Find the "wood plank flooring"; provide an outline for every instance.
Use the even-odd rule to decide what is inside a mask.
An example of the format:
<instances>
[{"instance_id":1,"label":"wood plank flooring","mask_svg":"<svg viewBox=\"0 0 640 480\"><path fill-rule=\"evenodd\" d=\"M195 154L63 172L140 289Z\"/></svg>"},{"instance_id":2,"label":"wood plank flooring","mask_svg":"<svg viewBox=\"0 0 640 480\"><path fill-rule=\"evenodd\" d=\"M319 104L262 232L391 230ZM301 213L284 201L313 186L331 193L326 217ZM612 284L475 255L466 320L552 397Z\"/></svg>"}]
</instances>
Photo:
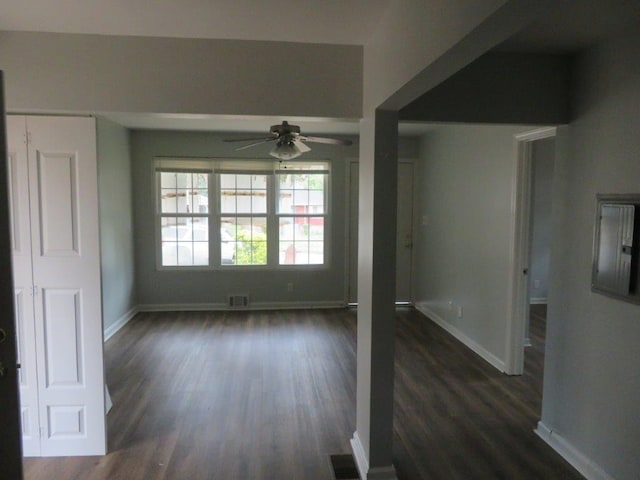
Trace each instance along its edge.
<instances>
[{"instance_id":1,"label":"wood plank flooring","mask_svg":"<svg viewBox=\"0 0 640 480\"><path fill-rule=\"evenodd\" d=\"M582 476L532 432L540 417L543 350L544 346L544 318L541 314L532 319L531 333L533 346L525 350L525 376L510 377L500 373L433 323L423 319L413 309L398 311L396 330L396 354L394 462L401 480L441 479L478 480L498 479L537 480L583 479Z\"/></svg>"},{"instance_id":2,"label":"wood plank flooring","mask_svg":"<svg viewBox=\"0 0 640 480\"><path fill-rule=\"evenodd\" d=\"M351 452L349 442L355 428L355 363L356 313L351 309L256 312L141 313L106 344L105 361L114 408L108 416L109 454L103 457L25 459L25 480L262 480L273 479L328 480L333 478L329 455ZM570 479L582 478L532 432L540 410L540 382L533 375L513 378L499 373L434 324L412 309L402 308L397 313L394 459L400 480L438 479ZM528 358L535 347L527 349L527 362L542 365L536 357Z\"/></svg>"}]
</instances>

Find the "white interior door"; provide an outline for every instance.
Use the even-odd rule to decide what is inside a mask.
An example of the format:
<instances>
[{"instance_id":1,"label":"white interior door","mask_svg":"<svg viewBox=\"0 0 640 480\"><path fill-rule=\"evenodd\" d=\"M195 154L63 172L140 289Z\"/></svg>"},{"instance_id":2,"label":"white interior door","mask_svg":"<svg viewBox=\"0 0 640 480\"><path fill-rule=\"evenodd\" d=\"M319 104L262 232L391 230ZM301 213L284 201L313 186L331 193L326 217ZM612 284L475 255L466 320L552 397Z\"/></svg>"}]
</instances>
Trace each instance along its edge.
<instances>
[{"instance_id":1,"label":"white interior door","mask_svg":"<svg viewBox=\"0 0 640 480\"><path fill-rule=\"evenodd\" d=\"M10 216L12 229L13 274L15 297L15 308L18 361L21 367L18 371L20 390L23 455L28 456L37 456L41 455L40 444L36 353L31 250L29 179L27 157L26 130L26 120L24 116L17 117L9 116L7 120Z\"/></svg>"},{"instance_id":2,"label":"white interior door","mask_svg":"<svg viewBox=\"0 0 640 480\"><path fill-rule=\"evenodd\" d=\"M413 224L413 163L400 162L398 166L398 191L397 214L396 253L396 302L411 302L412 270ZM357 303L358 245L358 188L359 166L358 162L351 162L349 173L350 196L349 261L349 303Z\"/></svg>"},{"instance_id":3,"label":"white interior door","mask_svg":"<svg viewBox=\"0 0 640 480\"><path fill-rule=\"evenodd\" d=\"M46 456L69 455L100 455L106 453L103 359L97 190L97 168L95 122L92 118L70 118L28 117L30 188L32 192L31 225L33 245L33 271L36 282L35 314L38 364L44 366L38 379L42 441L42 454Z\"/></svg>"},{"instance_id":4,"label":"white interior door","mask_svg":"<svg viewBox=\"0 0 640 480\"><path fill-rule=\"evenodd\" d=\"M412 297L411 291L412 285L412 259L413 237L413 163L399 162L398 168L397 224L396 233L396 302L412 302Z\"/></svg>"},{"instance_id":5,"label":"white interior door","mask_svg":"<svg viewBox=\"0 0 640 480\"><path fill-rule=\"evenodd\" d=\"M106 431L105 426L103 356L97 204L97 169L95 123L92 118L62 117L29 117L25 118L29 139L27 147L30 205L31 257L34 331L24 333L24 344L34 343L37 367L37 394L41 456L98 455L106 454ZM32 347L24 346L25 354Z\"/></svg>"}]
</instances>

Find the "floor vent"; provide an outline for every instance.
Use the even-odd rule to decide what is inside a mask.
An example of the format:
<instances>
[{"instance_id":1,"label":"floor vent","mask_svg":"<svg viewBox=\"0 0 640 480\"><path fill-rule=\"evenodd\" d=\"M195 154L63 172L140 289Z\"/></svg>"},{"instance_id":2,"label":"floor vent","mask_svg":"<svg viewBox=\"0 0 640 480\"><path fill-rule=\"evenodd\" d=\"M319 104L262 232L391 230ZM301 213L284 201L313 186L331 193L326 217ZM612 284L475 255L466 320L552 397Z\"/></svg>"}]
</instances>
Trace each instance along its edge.
<instances>
[{"instance_id":1,"label":"floor vent","mask_svg":"<svg viewBox=\"0 0 640 480\"><path fill-rule=\"evenodd\" d=\"M336 455L330 455L330 460L334 475L335 480L361 480L353 457L351 454L338 454Z\"/></svg>"},{"instance_id":2,"label":"floor vent","mask_svg":"<svg viewBox=\"0 0 640 480\"><path fill-rule=\"evenodd\" d=\"M238 308L247 307L249 304L249 299L248 295L229 295L228 300L228 306L234 308Z\"/></svg>"}]
</instances>

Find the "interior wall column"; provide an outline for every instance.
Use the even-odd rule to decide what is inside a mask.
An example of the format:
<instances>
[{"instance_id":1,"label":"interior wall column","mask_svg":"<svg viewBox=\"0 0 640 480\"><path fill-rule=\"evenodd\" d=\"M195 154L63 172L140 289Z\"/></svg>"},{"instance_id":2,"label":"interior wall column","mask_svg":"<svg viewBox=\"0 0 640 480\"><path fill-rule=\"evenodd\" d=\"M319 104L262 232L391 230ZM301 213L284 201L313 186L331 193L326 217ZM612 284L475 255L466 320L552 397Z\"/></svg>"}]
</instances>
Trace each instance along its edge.
<instances>
[{"instance_id":1,"label":"interior wall column","mask_svg":"<svg viewBox=\"0 0 640 480\"><path fill-rule=\"evenodd\" d=\"M365 118L361 125L360 148L358 290L357 365L356 431L351 443L362 479L396 479L392 460L395 309L395 263L397 185L398 115L396 111L377 110L372 118Z\"/></svg>"}]
</instances>

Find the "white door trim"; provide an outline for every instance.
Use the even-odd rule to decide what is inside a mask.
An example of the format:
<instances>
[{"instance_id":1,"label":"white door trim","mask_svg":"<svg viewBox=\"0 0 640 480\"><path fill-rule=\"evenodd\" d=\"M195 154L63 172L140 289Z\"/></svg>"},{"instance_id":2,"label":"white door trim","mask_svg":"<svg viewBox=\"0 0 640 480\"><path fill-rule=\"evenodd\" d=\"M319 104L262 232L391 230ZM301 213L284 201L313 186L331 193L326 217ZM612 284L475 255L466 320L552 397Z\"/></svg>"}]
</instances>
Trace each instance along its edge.
<instances>
[{"instance_id":1,"label":"white door trim","mask_svg":"<svg viewBox=\"0 0 640 480\"><path fill-rule=\"evenodd\" d=\"M545 127L514 135L516 150L516 169L513 177L511 205L511 235L509 266L509 298L508 308L509 316L507 324L505 369L505 373L512 375L522 375L524 368L524 353L525 327L528 314L528 271L530 260L530 231L532 166L531 155L531 142L557 136L557 127Z\"/></svg>"}]
</instances>

